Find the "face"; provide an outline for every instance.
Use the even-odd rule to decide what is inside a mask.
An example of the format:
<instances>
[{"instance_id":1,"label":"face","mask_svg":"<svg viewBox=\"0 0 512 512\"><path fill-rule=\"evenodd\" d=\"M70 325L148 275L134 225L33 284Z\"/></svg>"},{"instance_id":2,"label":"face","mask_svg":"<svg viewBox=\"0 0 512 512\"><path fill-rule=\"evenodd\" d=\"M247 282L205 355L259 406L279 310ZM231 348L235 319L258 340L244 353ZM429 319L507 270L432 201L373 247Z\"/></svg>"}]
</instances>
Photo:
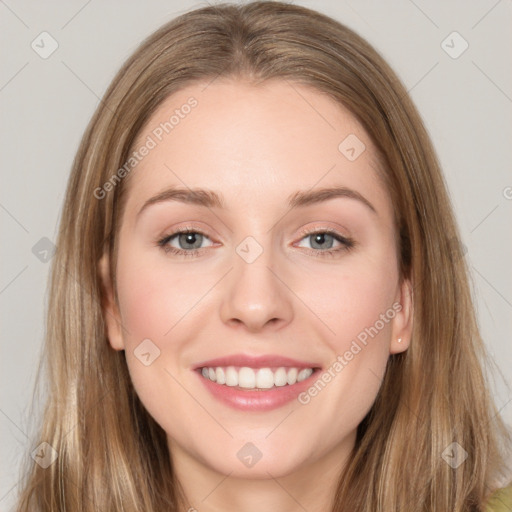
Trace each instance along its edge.
<instances>
[{"instance_id":1,"label":"face","mask_svg":"<svg viewBox=\"0 0 512 512\"><path fill-rule=\"evenodd\" d=\"M99 264L107 294L108 340L115 350L123 350L135 388L146 409L167 433L171 455L178 466L256 478L284 476L330 460L336 468L353 447L356 429L375 400L389 355L407 349L411 326L411 309L407 283L399 280L392 203L378 174L375 150L365 131L348 111L324 95L305 86L275 80L256 87L239 81L215 81L209 85L194 84L168 98L153 115L133 148L149 147L129 176L126 204L119 232L117 268L118 303L114 302L106 255Z\"/></svg>"}]
</instances>

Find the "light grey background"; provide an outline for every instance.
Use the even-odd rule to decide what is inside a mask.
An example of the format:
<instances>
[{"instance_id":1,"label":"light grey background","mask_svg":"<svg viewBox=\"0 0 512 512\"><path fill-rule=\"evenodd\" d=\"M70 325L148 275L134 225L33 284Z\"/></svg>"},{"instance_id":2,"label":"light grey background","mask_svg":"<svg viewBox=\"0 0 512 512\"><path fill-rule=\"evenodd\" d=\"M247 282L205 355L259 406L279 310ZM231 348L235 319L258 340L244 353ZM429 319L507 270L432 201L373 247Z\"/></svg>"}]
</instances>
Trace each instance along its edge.
<instances>
[{"instance_id":1,"label":"light grey background","mask_svg":"<svg viewBox=\"0 0 512 512\"><path fill-rule=\"evenodd\" d=\"M2 58L0 77L2 186L0 190L0 218L2 229L0 280L0 301L2 320L0 419L0 510L10 510L16 497L20 458L34 448L32 418L27 416L44 330L44 313L49 263L40 262L31 249L43 236L55 240L65 188L73 158L84 129L113 75L142 39L171 18L206 2L159 0L143 1L30 1L0 0ZM471 269L479 320L486 343L503 374L495 386L496 402L508 423L512 425L512 393L505 383L512 384L512 239L511 234L512 204L512 58L512 4L510 0L454 1L397 0L389 1L299 1L295 3L318 9L356 30L379 50L401 77L422 115L436 147L452 197ZM31 48L32 41L42 46L39 35L45 30L59 43L56 51L45 60ZM457 58L452 58L465 44L456 36L448 36L456 30L470 46Z\"/></svg>"}]
</instances>

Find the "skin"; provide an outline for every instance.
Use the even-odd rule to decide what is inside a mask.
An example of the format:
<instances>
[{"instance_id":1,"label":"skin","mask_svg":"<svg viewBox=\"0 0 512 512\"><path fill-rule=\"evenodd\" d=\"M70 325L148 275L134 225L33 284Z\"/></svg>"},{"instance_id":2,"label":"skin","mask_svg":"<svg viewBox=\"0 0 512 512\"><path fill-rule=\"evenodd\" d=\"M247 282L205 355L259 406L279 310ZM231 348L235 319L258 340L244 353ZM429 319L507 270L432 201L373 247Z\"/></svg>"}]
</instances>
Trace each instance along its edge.
<instances>
[{"instance_id":1,"label":"skin","mask_svg":"<svg viewBox=\"0 0 512 512\"><path fill-rule=\"evenodd\" d=\"M188 499L183 511L192 506L201 511L296 511L299 505L309 511L328 511L338 477L353 446L357 427L375 400L389 355L408 349L412 314L409 283L399 278L392 204L376 170L375 149L365 131L348 111L324 95L305 86L275 80L256 86L241 81L217 80L209 85L194 84L166 99L139 135L136 147L192 95L199 103L137 166L129 177L128 195L120 229L117 274L118 305L114 300L106 255L99 263L107 298L105 307L109 341L114 350L123 350L136 391L150 414L166 430L173 464ZM352 341L398 301L403 307L307 406L294 401L273 411L259 412L237 411L214 399L191 370L195 363L240 352L248 355L276 354L319 363L326 369L350 348ZM172 185L207 188L223 195L226 209L167 201L152 205L136 216L146 200ZM356 198L340 197L296 209L289 209L285 199L296 191L343 185L358 192L373 205L375 212ZM199 253L189 257L175 255L158 246L157 241L185 226L206 235ZM301 232L305 228L321 232L329 227L356 244L330 257L319 254L325 248L344 248L339 242L327 240L319 249L312 237ZM367 147L355 161L349 161L337 148L349 134L355 134ZM235 248L249 235L263 247L263 252L252 264L239 257ZM148 367L133 354L143 339L150 339L162 352ZM262 453L262 458L250 469L240 462L236 453L249 441ZM175 237L172 245L185 251L189 247Z\"/></svg>"}]
</instances>

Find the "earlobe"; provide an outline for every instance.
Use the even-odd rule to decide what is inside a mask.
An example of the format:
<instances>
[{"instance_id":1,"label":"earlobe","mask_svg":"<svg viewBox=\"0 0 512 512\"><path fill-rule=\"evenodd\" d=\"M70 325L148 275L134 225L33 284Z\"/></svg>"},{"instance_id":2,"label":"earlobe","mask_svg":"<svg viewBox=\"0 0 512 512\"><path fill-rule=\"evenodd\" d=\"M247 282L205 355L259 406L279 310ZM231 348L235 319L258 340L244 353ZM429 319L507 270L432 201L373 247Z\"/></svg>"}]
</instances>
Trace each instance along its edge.
<instances>
[{"instance_id":1,"label":"earlobe","mask_svg":"<svg viewBox=\"0 0 512 512\"><path fill-rule=\"evenodd\" d=\"M404 279L401 284L393 307L397 312L393 320L392 336L390 344L390 354L403 352L408 349L411 340L413 323L413 302L412 285L410 280Z\"/></svg>"},{"instance_id":2,"label":"earlobe","mask_svg":"<svg viewBox=\"0 0 512 512\"><path fill-rule=\"evenodd\" d=\"M106 253L101 258L98 264L98 270L101 281L102 295L102 308L106 329L106 335L111 346L116 350L124 350L124 343L122 335L121 319L118 307L115 300L110 271L109 259Z\"/></svg>"}]
</instances>

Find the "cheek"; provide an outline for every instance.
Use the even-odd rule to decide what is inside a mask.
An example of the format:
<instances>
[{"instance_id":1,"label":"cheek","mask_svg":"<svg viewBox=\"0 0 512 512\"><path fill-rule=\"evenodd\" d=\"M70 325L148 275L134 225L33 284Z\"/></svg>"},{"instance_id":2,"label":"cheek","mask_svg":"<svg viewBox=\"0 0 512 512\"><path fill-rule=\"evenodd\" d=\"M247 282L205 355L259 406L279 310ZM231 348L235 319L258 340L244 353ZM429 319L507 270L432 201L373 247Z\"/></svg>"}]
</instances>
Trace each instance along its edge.
<instances>
[{"instance_id":1,"label":"cheek","mask_svg":"<svg viewBox=\"0 0 512 512\"><path fill-rule=\"evenodd\" d=\"M118 271L118 291L123 323L128 333L124 340L131 344L139 342L141 337L157 340L162 340L170 337L169 333L192 309L210 285L211 278L198 272L185 272L177 265L173 266L166 264L165 260L156 264L142 254L138 257L135 251L131 255L119 260Z\"/></svg>"},{"instance_id":2,"label":"cheek","mask_svg":"<svg viewBox=\"0 0 512 512\"><path fill-rule=\"evenodd\" d=\"M205 265L192 268L188 262L178 263L165 255L127 242L119 253L117 269L119 303L124 330L123 335L127 363L135 386L142 398L146 397L149 403L166 394L174 392L174 380L167 374L171 373L179 380L187 374L189 365L193 358L190 353L194 353L195 341L204 337L205 319L208 318L214 321L215 310L210 308L206 314L203 307L208 303L209 293L226 269ZM150 366L144 366L138 358L143 342L158 356Z\"/></svg>"},{"instance_id":3,"label":"cheek","mask_svg":"<svg viewBox=\"0 0 512 512\"><path fill-rule=\"evenodd\" d=\"M336 444L340 432L354 430L374 403L389 359L389 349L393 319L396 315L396 310L393 306L399 277L394 253L390 252L385 258L355 258L334 271L315 272L315 282L304 280L299 296L308 298L308 304L322 322L316 322L323 333L322 342L329 346L331 355L323 374L319 378L322 382L315 381L309 389L299 397L299 402L304 405L307 412L323 425L330 425L331 428L317 432L316 443ZM339 405L335 411L326 407L326 403ZM329 332L324 328L324 324L328 326Z\"/></svg>"},{"instance_id":4,"label":"cheek","mask_svg":"<svg viewBox=\"0 0 512 512\"><path fill-rule=\"evenodd\" d=\"M127 364L132 381L139 397L153 418L167 431L175 431L177 425L169 420L166 404L183 412L187 410L188 400L178 382L182 381L186 371L182 364L183 355L196 333L197 326L201 325L195 306L200 298L211 285L211 277L191 272L185 272L176 265L172 266L163 258L157 263L135 247L126 247L118 262L118 290L120 307L124 330L123 337Z\"/></svg>"},{"instance_id":5,"label":"cheek","mask_svg":"<svg viewBox=\"0 0 512 512\"><path fill-rule=\"evenodd\" d=\"M310 307L329 329L330 333L325 338L338 355L349 349L352 341L358 339L363 342L372 339L383 340L375 350L382 351L387 350L392 321L396 313L393 307L399 278L395 256L392 251L380 253L379 257L368 257L350 256L338 265L318 267L314 273L314 279L303 279L299 277L300 295Z\"/></svg>"}]
</instances>

